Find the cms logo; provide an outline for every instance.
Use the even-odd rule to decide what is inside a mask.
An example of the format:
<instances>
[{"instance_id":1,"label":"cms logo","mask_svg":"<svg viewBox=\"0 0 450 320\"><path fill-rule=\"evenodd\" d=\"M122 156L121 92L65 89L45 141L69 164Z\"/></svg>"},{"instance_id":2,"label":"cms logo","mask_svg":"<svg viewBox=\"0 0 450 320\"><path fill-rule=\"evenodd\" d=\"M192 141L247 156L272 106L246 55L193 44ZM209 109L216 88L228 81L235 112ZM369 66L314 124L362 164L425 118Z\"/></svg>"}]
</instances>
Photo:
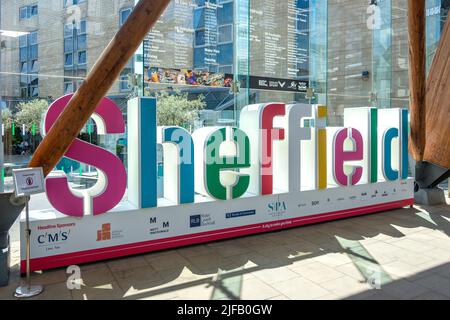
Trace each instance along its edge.
<instances>
[{"instance_id":1,"label":"cms logo","mask_svg":"<svg viewBox=\"0 0 450 320\"><path fill-rule=\"evenodd\" d=\"M68 239L70 233L70 229L69 231L60 231L56 233L46 233L38 236L37 240L39 244L50 244L65 241Z\"/></svg>"},{"instance_id":2,"label":"cms logo","mask_svg":"<svg viewBox=\"0 0 450 320\"><path fill-rule=\"evenodd\" d=\"M268 209L269 213L282 212L287 210L287 206L285 201L276 201L278 202L273 202L268 204Z\"/></svg>"}]
</instances>

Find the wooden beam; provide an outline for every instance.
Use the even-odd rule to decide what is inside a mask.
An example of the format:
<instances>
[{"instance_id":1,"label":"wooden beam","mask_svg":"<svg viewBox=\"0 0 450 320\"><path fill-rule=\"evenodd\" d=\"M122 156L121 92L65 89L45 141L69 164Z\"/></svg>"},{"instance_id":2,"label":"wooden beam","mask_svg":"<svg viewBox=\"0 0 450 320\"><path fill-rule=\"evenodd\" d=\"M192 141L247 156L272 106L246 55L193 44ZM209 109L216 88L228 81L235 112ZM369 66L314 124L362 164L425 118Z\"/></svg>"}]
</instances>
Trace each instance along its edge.
<instances>
[{"instance_id":1,"label":"wooden beam","mask_svg":"<svg viewBox=\"0 0 450 320\"><path fill-rule=\"evenodd\" d=\"M127 63L134 54L145 37L168 5L171 0L140 0L127 20L109 44L91 70L86 79L72 98L65 109L36 151L29 165L31 167L43 167L46 176L51 172L77 137L101 100L107 93Z\"/></svg>"},{"instance_id":2,"label":"wooden beam","mask_svg":"<svg viewBox=\"0 0 450 320\"><path fill-rule=\"evenodd\" d=\"M425 39L426 29L425 0L408 0L408 28L409 50L409 75L410 97L411 129L411 134L409 148L415 160L419 162L423 160L426 140L426 102L425 98L426 94L426 44Z\"/></svg>"},{"instance_id":3,"label":"wooden beam","mask_svg":"<svg viewBox=\"0 0 450 320\"><path fill-rule=\"evenodd\" d=\"M450 169L450 19L447 19L431 68L427 84L426 100L427 108L426 124L427 134L427 143L424 154L424 160L442 167Z\"/></svg>"}]
</instances>

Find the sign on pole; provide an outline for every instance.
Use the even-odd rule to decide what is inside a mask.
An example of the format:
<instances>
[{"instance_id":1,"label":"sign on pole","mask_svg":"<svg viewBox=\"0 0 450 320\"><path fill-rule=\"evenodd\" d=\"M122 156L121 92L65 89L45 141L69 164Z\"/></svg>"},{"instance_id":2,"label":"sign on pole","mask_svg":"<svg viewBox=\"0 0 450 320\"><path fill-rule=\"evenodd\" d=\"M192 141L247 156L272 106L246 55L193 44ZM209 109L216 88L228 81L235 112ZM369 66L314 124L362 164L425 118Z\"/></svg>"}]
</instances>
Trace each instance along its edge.
<instances>
[{"instance_id":1,"label":"sign on pole","mask_svg":"<svg viewBox=\"0 0 450 320\"><path fill-rule=\"evenodd\" d=\"M43 168L27 168L23 169L13 170L14 181L15 187L15 193L17 197L22 196L27 196L35 194L44 193L45 191Z\"/></svg>"},{"instance_id":2,"label":"sign on pole","mask_svg":"<svg viewBox=\"0 0 450 320\"><path fill-rule=\"evenodd\" d=\"M15 297L20 298L28 298L36 296L43 292L43 287L40 285L31 285L31 274L30 276L31 269L30 265L31 253L31 247L30 243L31 233L29 218L29 206L30 196L34 194L45 193L43 167L38 168L30 168L13 170L14 183L15 187L15 195L18 197L26 196L26 205L25 209L26 215L26 264L27 284L18 287L15 292Z\"/></svg>"}]
</instances>

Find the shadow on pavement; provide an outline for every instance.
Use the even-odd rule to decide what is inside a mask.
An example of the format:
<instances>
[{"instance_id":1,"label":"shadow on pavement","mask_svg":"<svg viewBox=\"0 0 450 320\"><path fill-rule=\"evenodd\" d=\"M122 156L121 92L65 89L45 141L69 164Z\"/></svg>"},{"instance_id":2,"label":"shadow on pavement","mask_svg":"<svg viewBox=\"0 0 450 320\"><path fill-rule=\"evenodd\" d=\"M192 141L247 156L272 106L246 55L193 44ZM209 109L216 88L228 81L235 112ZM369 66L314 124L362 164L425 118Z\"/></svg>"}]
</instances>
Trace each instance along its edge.
<instances>
[{"instance_id":1,"label":"shadow on pavement","mask_svg":"<svg viewBox=\"0 0 450 320\"><path fill-rule=\"evenodd\" d=\"M357 267L365 281L371 283L374 270L379 273L381 290L372 290L348 297L349 299L384 298L398 298L399 294L390 296L389 293L399 291L405 285L404 280L393 279L367 251L360 242L384 236L401 239L408 229L423 228L438 230L450 237L450 213L449 206L438 206L421 209L413 208L403 209L269 233L153 253L81 266L83 285L81 290L65 290L69 293L67 297L52 297L51 292L40 299L169 299L173 298L192 299L241 299L242 284L248 274L264 270L268 271L287 266L330 254L339 254L338 258L347 259ZM37 283L47 282L50 287L55 286L54 291L63 290L68 276L63 268L34 275L33 280ZM433 277L436 272L450 276L450 263L421 274L412 276L412 280ZM1 292L12 288L17 285L18 263L13 268L13 283L9 287L0 289L0 297L4 296ZM189 291L193 288L198 288L194 297ZM432 286L434 279L428 279L427 285ZM185 289L187 296L178 296ZM450 297L450 285L447 290Z\"/></svg>"}]
</instances>

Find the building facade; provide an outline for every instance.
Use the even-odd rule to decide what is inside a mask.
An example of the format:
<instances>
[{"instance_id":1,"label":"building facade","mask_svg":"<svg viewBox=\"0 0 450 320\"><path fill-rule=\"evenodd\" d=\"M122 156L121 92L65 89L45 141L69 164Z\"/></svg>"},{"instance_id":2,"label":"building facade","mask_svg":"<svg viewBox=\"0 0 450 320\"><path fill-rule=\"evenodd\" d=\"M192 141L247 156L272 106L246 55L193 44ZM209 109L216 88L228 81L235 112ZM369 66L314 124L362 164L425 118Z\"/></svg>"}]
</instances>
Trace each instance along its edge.
<instances>
[{"instance_id":1,"label":"building facade","mask_svg":"<svg viewBox=\"0 0 450 320\"><path fill-rule=\"evenodd\" d=\"M92 0L49 0L43 1L27 0L1 1L1 30L12 30L26 33L10 37L2 37L1 64L1 78L0 95L4 101L17 101L23 99L37 98L54 99L64 94L76 91L86 75L132 9L135 1L119 0L110 1ZM110 95L123 95L129 89L118 81L110 91ZM131 64L124 72L131 72L133 67Z\"/></svg>"}]
</instances>

